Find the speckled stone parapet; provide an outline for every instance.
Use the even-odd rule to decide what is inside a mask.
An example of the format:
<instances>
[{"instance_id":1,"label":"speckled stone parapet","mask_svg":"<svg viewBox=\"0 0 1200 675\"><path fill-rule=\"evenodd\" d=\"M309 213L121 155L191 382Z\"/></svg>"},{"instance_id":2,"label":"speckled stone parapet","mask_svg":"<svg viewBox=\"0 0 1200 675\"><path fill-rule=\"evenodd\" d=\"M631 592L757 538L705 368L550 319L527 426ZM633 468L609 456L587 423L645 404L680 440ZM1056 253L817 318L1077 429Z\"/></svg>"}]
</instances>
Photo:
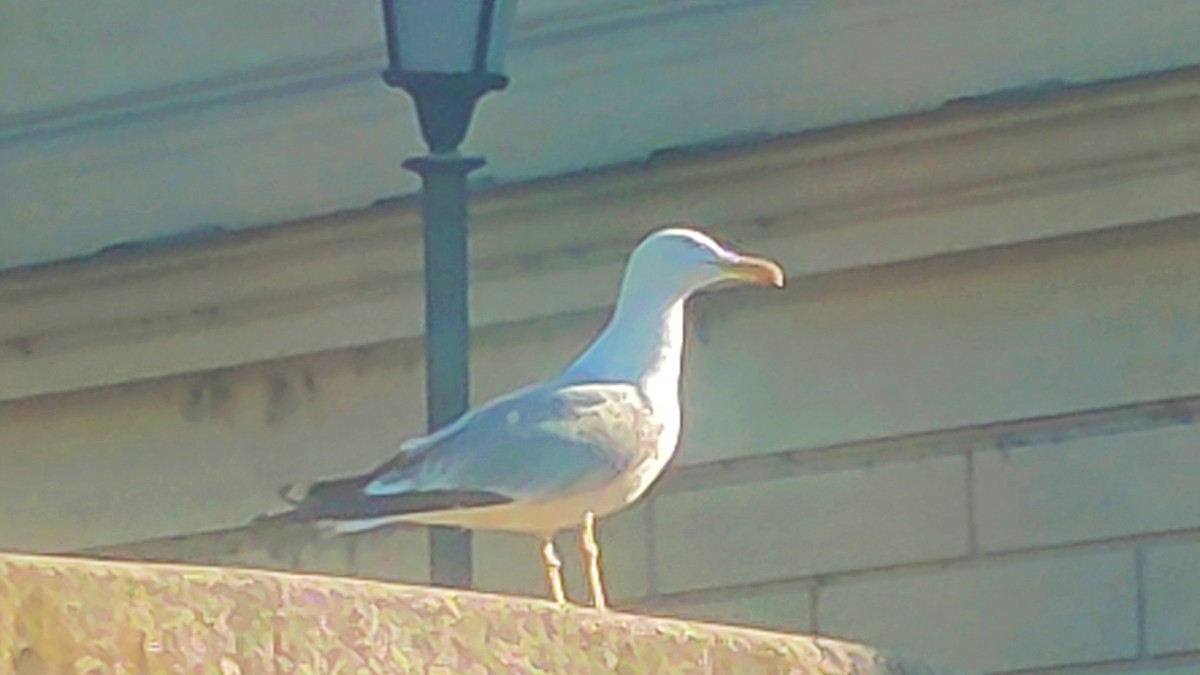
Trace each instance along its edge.
<instances>
[{"instance_id":1,"label":"speckled stone parapet","mask_svg":"<svg viewBox=\"0 0 1200 675\"><path fill-rule=\"evenodd\" d=\"M60 557L0 555L0 673L59 675L69 673L219 673L223 675L286 673L740 673L838 674L933 673L927 666L889 659L871 648L830 640L576 608L561 608L540 600L336 578L239 569L102 561Z\"/></svg>"}]
</instances>

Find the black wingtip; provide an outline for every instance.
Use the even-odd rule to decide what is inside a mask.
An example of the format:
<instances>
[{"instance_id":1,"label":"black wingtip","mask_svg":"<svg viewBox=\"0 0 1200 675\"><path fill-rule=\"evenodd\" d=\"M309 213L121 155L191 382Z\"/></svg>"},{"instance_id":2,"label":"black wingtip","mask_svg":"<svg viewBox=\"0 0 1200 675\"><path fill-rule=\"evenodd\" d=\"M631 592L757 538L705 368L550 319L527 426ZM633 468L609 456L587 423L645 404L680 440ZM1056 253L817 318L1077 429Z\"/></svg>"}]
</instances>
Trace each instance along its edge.
<instances>
[{"instance_id":1,"label":"black wingtip","mask_svg":"<svg viewBox=\"0 0 1200 675\"><path fill-rule=\"evenodd\" d=\"M289 483L282 486L277 493L280 499L286 503L294 507L298 506L303 501L291 495L291 493L296 484L292 483Z\"/></svg>"}]
</instances>

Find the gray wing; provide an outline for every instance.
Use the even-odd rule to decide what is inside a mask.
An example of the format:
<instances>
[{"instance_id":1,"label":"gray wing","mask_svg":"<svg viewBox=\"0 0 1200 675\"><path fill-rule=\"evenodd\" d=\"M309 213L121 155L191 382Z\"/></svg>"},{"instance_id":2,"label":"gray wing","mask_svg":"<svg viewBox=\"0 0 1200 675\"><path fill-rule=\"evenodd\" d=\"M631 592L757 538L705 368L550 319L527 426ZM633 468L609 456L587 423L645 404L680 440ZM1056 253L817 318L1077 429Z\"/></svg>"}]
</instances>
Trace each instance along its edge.
<instances>
[{"instance_id":1,"label":"gray wing","mask_svg":"<svg viewBox=\"0 0 1200 675\"><path fill-rule=\"evenodd\" d=\"M653 450L662 429L645 399L633 384L594 383L560 386L541 384L496 399L436 433L404 443L398 456L369 474L314 483L293 510L278 517L287 521L350 520L499 504L520 500L539 500L605 483Z\"/></svg>"},{"instance_id":2,"label":"gray wing","mask_svg":"<svg viewBox=\"0 0 1200 675\"><path fill-rule=\"evenodd\" d=\"M462 418L448 429L405 446L401 455L372 473L362 492L370 498L391 498L408 494L434 492L490 493L508 500L535 500L576 491L607 482L652 450L661 430L646 400L634 385L619 383L596 383L561 386L538 385L496 400Z\"/></svg>"}]
</instances>

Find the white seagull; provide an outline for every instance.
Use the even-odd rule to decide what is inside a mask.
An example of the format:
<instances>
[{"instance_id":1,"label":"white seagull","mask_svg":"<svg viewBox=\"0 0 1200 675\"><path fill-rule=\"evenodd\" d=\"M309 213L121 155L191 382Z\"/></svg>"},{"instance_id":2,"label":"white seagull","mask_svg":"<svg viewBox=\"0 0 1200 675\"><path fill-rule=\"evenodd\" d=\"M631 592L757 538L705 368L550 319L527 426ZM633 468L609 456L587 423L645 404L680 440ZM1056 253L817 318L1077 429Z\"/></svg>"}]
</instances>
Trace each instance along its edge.
<instances>
[{"instance_id":1,"label":"white seagull","mask_svg":"<svg viewBox=\"0 0 1200 675\"><path fill-rule=\"evenodd\" d=\"M656 480L676 452L680 431L680 392L685 303L695 292L722 284L741 283L780 287L784 284L783 268L769 259L739 253L692 227L669 227L647 235L631 254L611 319L588 348L556 376L489 401L436 432L403 442L396 457L367 474L313 483L300 499L287 499L295 508L264 520L320 524L336 533L358 532L401 522L521 533L539 537L551 593L558 603L565 604L560 561L552 541L555 533L581 524L580 538L593 605L602 610L606 604L594 521L635 503Z\"/></svg>"}]
</instances>

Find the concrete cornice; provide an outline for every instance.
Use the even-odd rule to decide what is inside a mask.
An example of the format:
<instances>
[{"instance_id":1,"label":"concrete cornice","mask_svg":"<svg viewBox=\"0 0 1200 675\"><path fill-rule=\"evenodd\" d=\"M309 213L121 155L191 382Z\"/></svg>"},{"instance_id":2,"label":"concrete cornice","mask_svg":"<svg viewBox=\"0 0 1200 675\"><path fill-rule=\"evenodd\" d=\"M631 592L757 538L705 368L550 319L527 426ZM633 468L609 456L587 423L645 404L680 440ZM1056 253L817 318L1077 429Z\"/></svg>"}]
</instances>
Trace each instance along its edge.
<instances>
[{"instance_id":1,"label":"concrete cornice","mask_svg":"<svg viewBox=\"0 0 1200 675\"><path fill-rule=\"evenodd\" d=\"M722 235L778 257L796 278L1200 213L1200 73L1191 70L1057 93L1031 102L966 101L923 115L724 147L661 152L648 162L496 188L477 194L472 207L473 323L479 327L604 308L611 302L624 253L645 231L666 221L688 218L705 223ZM420 231L413 203L403 201L172 246L103 253L92 258L8 272L0 277L0 401L418 336L421 330Z\"/></svg>"},{"instance_id":2,"label":"concrete cornice","mask_svg":"<svg viewBox=\"0 0 1200 675\"><path fill-rule=\"evenodd\" d=\"M35 3L0 11L0 20L22 28L0 46L14 89L0 104L0 268L9 269L88 255L116 243L175 237L206 227L241 231L361 207L417 190L418 178L400 167L399 159L424 152L408 97L390 90L377 78L383 57L377 3L331 4L315 0L212 0L201 9L191 4L64 9L52 3ZM651 4L622 0L523 0L510 61L513 83L507 94L486 97L465 148L489 158L480 180L508 184L644 160L655 152L734 138L776 137L938 110L949 102L982 96L1026 100L1077 86L1200 64L1199 17L1176 6L1131 14L1123 0L1067 0L1052 5L1031 0L864 0L806 3L783 0L694 0Z\"/></svg>"}]
</instances>

